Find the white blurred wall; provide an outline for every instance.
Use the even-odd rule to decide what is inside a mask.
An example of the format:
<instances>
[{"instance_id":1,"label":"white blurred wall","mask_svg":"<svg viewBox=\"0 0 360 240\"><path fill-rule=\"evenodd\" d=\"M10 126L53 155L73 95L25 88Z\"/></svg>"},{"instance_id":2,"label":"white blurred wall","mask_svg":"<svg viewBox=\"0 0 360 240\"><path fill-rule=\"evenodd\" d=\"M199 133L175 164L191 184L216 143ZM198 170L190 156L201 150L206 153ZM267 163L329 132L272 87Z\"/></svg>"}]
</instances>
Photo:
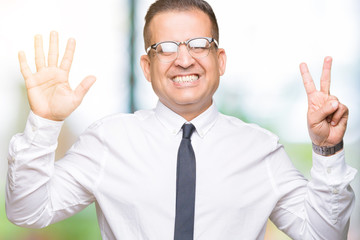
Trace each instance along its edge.
<instances>
[{"instance_id":1,"label":"white blurred wall","mask_svg":"<svg viewBox=\"0 0 360 240\"><path fill-rule=\"evenodd\" d=\"M34 34L42 34L44 41L44 49L47 54L50 31L55 30L59 32L60 40L60 62L65 48L67 39L71 37L75 38L77 42L74 60L70 74L70 83L74 87L87 75L91 74L97 76L97 81L87 95L79 108L66 120L66 124L75 135L80 134L89 124L106 115L116 112L127 112L128 89L127 85L128 71L127 63L128 55L128 45L127 32L129 28L126 2L114 0L99 1L91 0L30 0L0 0L0 109L1 113L0 124L0 155L2 160L0 164L0 183L4 183L4 174L6 170L6 160L8 142L13 134L23 130L29 109L27 104L23 79L19 70L17 56L18 50L24 50L31 68L35 72L33 41Z\"/></svg>"}]
</instances>

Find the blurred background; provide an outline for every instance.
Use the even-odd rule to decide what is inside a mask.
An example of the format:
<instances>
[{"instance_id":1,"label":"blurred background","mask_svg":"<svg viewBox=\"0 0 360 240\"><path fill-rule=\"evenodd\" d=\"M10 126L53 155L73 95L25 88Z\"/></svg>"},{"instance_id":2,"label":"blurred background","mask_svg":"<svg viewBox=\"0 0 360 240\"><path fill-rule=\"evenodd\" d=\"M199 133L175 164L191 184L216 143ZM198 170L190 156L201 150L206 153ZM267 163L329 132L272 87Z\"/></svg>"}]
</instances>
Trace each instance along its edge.
<instances>
[{"instance_id":1,"label":"blurred background","mask_svg":"<svg viewBox=\"0 0 360 240\"><path fill-rule=\"evenodd\" d=\"M352 166L360 170L360 94L360 2L356 0L291 0L263 0L245 1L231 0L221 1L209 0L217 16L220 29L220 46L226 50L228 58L227 69L215 98L221 112L236 116L247 122L253 122L272 131L278 135L295 165L308 178L311 165L311 147L306 124L307 101L298 67L301 62L306 62L318 87L324 57L329 55L333 57L331 92L350 108L350 117L344 141L347 161ZM68 37L74 37L78 42L70 77L71 85L75 87L87 75L93 74L97 77L97 81L85 98L80 107L66 120L60 136L56 157L60 158L87 126L98 119L115 112L132 112L138 109L153 108L157 100L149 84L144 78L139 65L139 58L144 52L142 32L146 10L153 1L145 0L60 0L0 0L0 187L0 240L67 239L101 239L94 206L90 206L82 212L64 221L40 230L32 230L16 227L7 220L5 212L4 193L7 165L7 151L10 138L15 134L23 131L29 109L24 83L18 67L17 52L22 49L26 52L29 64L35 71L33 41L34 34L43 34L46 51L50 31L55 30L60 33L60 56L62 56ZM360 195L359 174L351 185L357 194L356 207L352 216L348 240L360 240ZM289 239L269 222L265 240Z\"/></svg>"}]
</instances>

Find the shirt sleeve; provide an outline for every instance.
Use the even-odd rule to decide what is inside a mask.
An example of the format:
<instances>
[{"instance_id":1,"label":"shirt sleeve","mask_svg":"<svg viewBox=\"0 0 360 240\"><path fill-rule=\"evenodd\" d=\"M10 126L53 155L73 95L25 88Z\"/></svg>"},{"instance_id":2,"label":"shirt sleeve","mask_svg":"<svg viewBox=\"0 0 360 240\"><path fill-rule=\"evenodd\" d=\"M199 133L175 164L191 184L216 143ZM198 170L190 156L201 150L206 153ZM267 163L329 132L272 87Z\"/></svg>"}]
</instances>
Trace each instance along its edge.
<instances>
[{"instance_id":1,"label":"shirt sleeve","mask_svg":"<svg viewBox=\"0 0 360 240\"><path fill-rule=\"evenodd\" d=\"M279 195L279 199L270 217L270 218L279 229L283 231L293 239L322 239L333 240L347 239L350 216L355 203L354 200L354 193L349 183L354 179L357 171L345 163L345 155L343 150L335 155L328 157L320 156L313 152L313 166L311 170L311 181L307 180L295 169L284 150L282 146L273 152L269 158L270 166L272 166L272 172L276 187L276 191Z\"/></svg>"},{"instance_id":2,"label":"shirt sleeve","mask_svg":"<svg viewBox=\"0 0 360 240\"><path fill-rule=\"evenodd\" d=\"M71 216L80 211L94 201L94 199L91 189L85 187L68 169L61 167L61 161L76 162L81 155L70 154L55 162L55 152L57 145L57 141L63 122L51 121L40 117L30 112L24 132L16 135L11 139L9 148L8 161L8 170L6 186L6 211L8 219L15 224L20 226L34 228L41 228ZM89 166L90 169L82 169L86 172L97 168ZM89 149L82 149L81 151L85 152ZM97 172L90 172L90 174L97 174ZM88 138L85 133L83 138Z\"/></svg>"}]
</instances>

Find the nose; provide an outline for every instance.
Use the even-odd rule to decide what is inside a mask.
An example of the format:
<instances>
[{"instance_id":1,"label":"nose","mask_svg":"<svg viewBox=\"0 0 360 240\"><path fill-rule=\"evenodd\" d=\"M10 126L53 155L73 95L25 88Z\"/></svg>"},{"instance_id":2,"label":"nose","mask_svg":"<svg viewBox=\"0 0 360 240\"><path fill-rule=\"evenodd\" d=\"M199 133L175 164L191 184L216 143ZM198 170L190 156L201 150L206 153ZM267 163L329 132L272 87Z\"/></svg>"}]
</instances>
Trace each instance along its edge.
<instances>
[{"instance_id":1,"label":"nose","mask_svg":"<svg viewBox=\"0 0 360 240\"><path fill-rule=\"evenodd\" d=\"M195 60L190 54L187 49L186 45L182 44L179 47L178 52L178 56L175 61L174 64L183 68L187 68L191 66L195 61Z\"/></svg>"}]
</instances>

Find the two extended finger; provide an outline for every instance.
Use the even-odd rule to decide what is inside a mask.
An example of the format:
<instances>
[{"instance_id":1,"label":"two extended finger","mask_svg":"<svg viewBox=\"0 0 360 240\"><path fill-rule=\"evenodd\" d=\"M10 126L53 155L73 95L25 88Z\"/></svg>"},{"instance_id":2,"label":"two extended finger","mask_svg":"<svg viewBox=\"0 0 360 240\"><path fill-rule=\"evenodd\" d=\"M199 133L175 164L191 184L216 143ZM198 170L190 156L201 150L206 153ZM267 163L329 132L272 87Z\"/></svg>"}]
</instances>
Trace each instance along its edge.
<instances>
[{"instance_id":1,"label":"two extended finger","mask_svg":"<svg viewBox=\"0 0 360 240\"><path fill-rule=\"evenodd\" d=\"M331 70L332 62L332 58L328 56L329 57L325 57L323 67L322 73L320 81L320 91L324 93L329 95L330 93ZM308 68L306 64L307 63L301 63L300 66L300 70L303 80L303 82L307 95L309 95L316 91L316 87L311 76Z\"/></svg>"}]
</instances>

